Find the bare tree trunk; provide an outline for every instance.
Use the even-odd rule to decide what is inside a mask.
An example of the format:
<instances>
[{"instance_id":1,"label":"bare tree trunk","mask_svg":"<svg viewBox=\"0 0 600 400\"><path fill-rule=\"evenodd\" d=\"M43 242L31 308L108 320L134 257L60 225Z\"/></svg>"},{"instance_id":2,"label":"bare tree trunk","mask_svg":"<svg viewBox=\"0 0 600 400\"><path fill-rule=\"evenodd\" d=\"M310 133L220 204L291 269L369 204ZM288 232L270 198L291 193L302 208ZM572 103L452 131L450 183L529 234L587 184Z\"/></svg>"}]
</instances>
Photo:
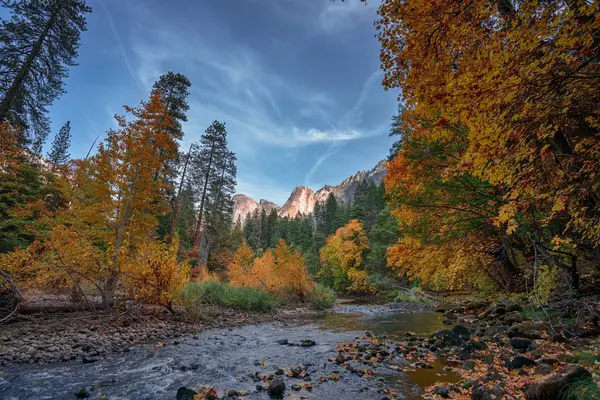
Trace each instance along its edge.
<instances>
[{"instance_id":1,"label":"bare tree trunk","mask_svg":"<svg viewBox=\"0 0 600 400\"><path fill-rule=\"evenodd\" d=\"M199 212L195 231L194 236L194 248L196 249L198 262L201 263L200 250L200 242L202 226L202 222L207 189L208 184L214 156L215 148L214 142L212 147L204 180Z\"/></svg>"},{"instance_id":2,"label":"bare tree trunk","mask_svg":"<svg viewBox=\"0 0 600 400\"><path fill-rule=\"evenodd\" d=\"M178 216L179 212L180 204L180 198L183 186L185 179L186 173L190 158L193 146L193 144L191 144L184 165L181 178L178 189L177 195L174 204L173 209L173 213L170 226L169 235L167 239L167 244L171 244L173 239Z\"/></svg>"}]
</instances>

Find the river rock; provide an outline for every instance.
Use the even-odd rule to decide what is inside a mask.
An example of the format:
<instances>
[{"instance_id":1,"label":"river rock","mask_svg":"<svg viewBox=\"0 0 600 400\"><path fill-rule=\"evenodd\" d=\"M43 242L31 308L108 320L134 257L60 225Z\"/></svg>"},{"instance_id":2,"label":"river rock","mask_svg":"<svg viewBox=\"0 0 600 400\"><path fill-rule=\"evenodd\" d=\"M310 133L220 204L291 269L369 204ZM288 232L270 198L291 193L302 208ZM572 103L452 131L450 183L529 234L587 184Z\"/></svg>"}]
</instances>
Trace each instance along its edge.
<instances>
[{"instance_id":1,"label":"river rock","mask_svg":"<svg viewBox=\"0 0 600 400\"><path fill-rule=\"evenodd\" d=\"M568 366L559 373L547 377L535 382L528 387L525 393L526 400L563 400L567 398L569 388L578 383L592 380L592 375L584 368L580 366Z\"/></svg>"},{"instance_id":2,"label":"river rock","mask_svg":"<svg viewBox=\"0 0 600 400\"><path fill-rule=\"evenodd\" d=\"M546 375L550 374L554 372L554 368L551 365L543 363L541 364L539 364L535 369L535 373L541 375Z\"/></svg>"},{"instance_id":3,"label":"river rock","mask_svg":"<svg viewBox=\"0 0 600 400\"><path fill-rule=\"evenodd\" d=\"M471 396L471 400L498 400L503 399L504 393L502 389L496 386L492 389L486 386L479 386L473 390Z\"/></svg>"},{"instance_id":4,"label":"river rock","mask_svg":"<svg viewBox=\"0 0 600 400\"><path fill-rule=\"evenodd\" d=\"M524 366L532 366L537 365L535 361L529 358L522 356L516 356L507 361L506 366L510 369L519 369L523 367Z\"/></svg>"},{"instance_id":5,"label":"river rock","mask_svg":"<svg viewBox=\"0 0 600 400\"><path fill-rule=\"evenodd\" d=\"M517 311L510 311L512 312L507 312L504 317L504 323L507 325L512 325L515 323L521 322L525 319L521 312Z\"/></svg>"},{"instance_id":6,"label":"river rock","mask_svg":"<svg viewBox=\"0 0 600 400\"><path fill-rule=\"evenodd\" d=\"M176 396L176 400L193 400L195 395L197 394L197 392L193 390L186 387L180 387L177 391Z\"/></svg>"},{"instance_id":7,"label":"river rock","mask_svg":"<svg viewBox=\"0 0 600 400\"><path fill-rule=\"evenodd\" d=\"M434 394L439 396L443 398L450 398L450 392L453 391L459 391L455 386L449 385L446 385L442 386L436 386L434 389Z\"/></svg>"},{"instance_id":8,"label":"river rock","mask_svg":"<svg viewBox=\"0 0 600 400\"><path fill-rule=\"evenodd\" d=\"M75 395L76 398L79 399L83 399L88 398L90 397L90 393L88 392L86 388L81 388Z\"/></svg>"},{"instance_id":9,"label":"river rock","mask_svg":"<svg viewBox=\"0 0 600 400\"><path fill-rule=\"evenodd\" d=\"M434 343L439 347L457 346L461 344L462 342L459 336L454 331L450 330L437 330L430 336L434 339Z\"/></svg>"},{"instance_id":10,"label":"river rock","mask_svg":"<svg viewBox=\"0 0 600 400\"><path fill-rule=\"evenodd\" d=\"M510 338L516 338L514 337L524 338L532 340L541 339L540 331L544 328L541 324L527 321L522 323L518 324L512 326L508 329L507 334Z\"/></svg>"},{"instance_id":11,"label":"river rock","mask_svg":"<svg viewBox=\"0 0 600 400\"><path fill-rule=\"evenodd\" d=\"M511 338L509 341L510 346L514 349L519 351L524 352L530 349L532 345L533 342L531 340L523 338Z\"/></svg>"},{"instance_id":12,"label":"river rock","mask_svg":"<svg viewBox=\"0 0 600 400\"><path fill-rule=\"evenodd\" d=\"M470 330L462 325L457 325L452 328L452 332L453 332L457 335L462 339L468 339L470 336Z\"/></svg>"},{"instance_id":13,"label":"river rock","mask_svg":"<svg viewBox=\"0 0 600 400\"><path fill-rule=\"evenodd\" d=\"M279 378L276 378L271 381L267 390L270 397L277 398L282 397L283 394L285 390L285 384L283 380Z\"/></svg>"},{"instance_id":14,"label":"river rock","mask_svg":"<svg viewBox=\"0 0 600 400\"><path fill-rule=\"evenodd\" d=\"M303 339L300 345L302 347L311 347L316 345L316 342L312 340L307 339Z\"/></svg>"}]
</instances>

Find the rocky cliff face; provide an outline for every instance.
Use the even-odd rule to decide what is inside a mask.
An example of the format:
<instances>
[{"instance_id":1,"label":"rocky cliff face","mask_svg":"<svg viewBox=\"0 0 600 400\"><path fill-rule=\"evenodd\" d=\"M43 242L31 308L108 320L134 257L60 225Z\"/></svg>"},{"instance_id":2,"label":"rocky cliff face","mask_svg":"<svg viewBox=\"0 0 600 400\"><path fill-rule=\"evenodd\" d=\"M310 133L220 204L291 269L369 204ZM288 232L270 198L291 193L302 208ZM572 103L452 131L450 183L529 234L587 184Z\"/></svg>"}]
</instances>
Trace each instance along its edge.
<instances>
[{"instance_id":1,"label":"rocky cliff face","mask_svg":"<svg viewBox=\"0 0 600 400\"><path fill-rule=\"evenodd\" d=\"M268 215L272 209L279 211L280 207L276 204L265 199L261 199L258 203L254 200L248 196L243 194L237 194L233 196L234 222L237 222L238 217L243 224L248 214L253 214L255 210L259 210L260 213L263 209Z\"/></svg>"},{"instance_id":2,"label":"rocky cliff face","mask_svg":"<svg viewBox=\"0 0 600 400\"><path fill-rule=\"evenodd\" d=\"M357 187L363 181L370 183L380 184L382 182L386 172L386 168L385 161L381 160L371 171L361 171L343 181L339 184L334 186L327 185L315 192L313 192L310 188L303 186L296 187L285 204L281 208L274 203L263 199L258 203L246 195L240 194L236 194L233 199L234 203L234 222L239 216L244 221L248 213L252 213L257 209L263 209L268 213L273 209L277 209L279 217L288 217L293 218L299 214L306 215L312 212L317 202L324 203L331 193L340 201L350 205Z\"/></svg>"},{"instance_id":3,"label":"rocky cliff face","mask_svg":"<svg viewBox=\"0 0 600 400\"><path fill-rule=\"evenodd\" d=\"M291 195L284 205L279 211L279 217L287 217L294 218L298 214L306 215L314 210L315 202L314 192L310 188L303 186L295 188Z\"/></svg>"}]
</instances>

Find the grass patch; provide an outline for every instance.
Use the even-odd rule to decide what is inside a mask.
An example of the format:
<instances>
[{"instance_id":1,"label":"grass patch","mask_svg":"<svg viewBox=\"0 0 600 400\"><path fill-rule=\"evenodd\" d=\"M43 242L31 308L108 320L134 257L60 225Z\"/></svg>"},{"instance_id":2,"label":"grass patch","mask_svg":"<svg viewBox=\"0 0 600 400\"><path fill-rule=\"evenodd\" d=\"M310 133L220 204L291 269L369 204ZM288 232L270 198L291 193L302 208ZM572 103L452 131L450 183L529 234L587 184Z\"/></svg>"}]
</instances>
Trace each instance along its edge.
<instances>
[{"instance_id":1,"label":"grass patch","mask_svg":"<svg viewBox=\"0 0 600 400\"><path fill-rule=\"evenodd\" d=\"M247 287L239 287L233 286L227 283L211 281L187 283L182 292L182 298L185 305L190 309L197 309L204 305L215 305L228 306L236 309L262 311L272 311L277 302L274 296L268 292L253 288Z\"/></svg>"},{"instance_id":2,"label":"grass patch","mask_svg":"<svg viewBox=\"0 0 600 400\"><path fill-rule=\"evenodd\" d=\"M431 299L425 297L423 293L420 288L413 287L409 289L403 290L399 290L395 296L394 301L398 303L413 303L430 304L432 303Z\"/></svg>"},{"instance_id":3,"label":"grass patch","mask_svg":"<svg viewBox=\"0 0 600 400\"><path fill-rule=\"evenodd\" d=\"M324 286L320 284L314 285L314 287L309 296L309 300L312 305L318 309L325 309L330 308L333 304L336 298L335 293L331 288Z\"/></svg>"},{"instance_id":4,"label":"grass patch","mask_svg":"<svg viewBox=\"0 0 600 400\"><path fill-rule=\"evenodd\" d=\"M570 358L570 362L584 366L590 367L595 365L600 364L600 352L587 350L584 350L575 352L572 358Z\"/></svg>"},{"instance_id":5,"label":"grass patch","mask_svg":"<svg viewBox=\"0 0 600 400\"><path fill-rule=\"evenodd\" d=\"M583 381L575 384L570 388L568 393L565 400L600 400L600 386L591 381Z\"/></svg>"}]
</instances>

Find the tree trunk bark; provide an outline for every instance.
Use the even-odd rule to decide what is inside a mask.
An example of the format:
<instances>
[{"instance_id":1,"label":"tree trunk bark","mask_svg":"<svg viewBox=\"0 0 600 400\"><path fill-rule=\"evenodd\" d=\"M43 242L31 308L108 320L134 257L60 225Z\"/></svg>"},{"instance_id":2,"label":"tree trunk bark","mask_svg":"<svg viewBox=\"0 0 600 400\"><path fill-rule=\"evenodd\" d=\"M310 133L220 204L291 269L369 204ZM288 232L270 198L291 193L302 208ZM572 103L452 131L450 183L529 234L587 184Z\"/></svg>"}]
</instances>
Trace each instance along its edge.
<instances>
[{"instance_id":1,"label":"tree trunk bark","mask_svg":"<svg viewBox=\"0 0 600 400\"><path fill-rule=\"evenodd\" d=\"M171 245L174 235L175 228L179 212L180 202L180 198L183 186L188 165L190 158L193 145L192 143L188 152L184 165L181 178L179 185L177 194L173 208L173 213L170 226L169 235L167 240L167 244Z\"/></svg>"},{"instance_id":2,"label":"tree trunk bark","mask_svg":"<svg viewBox=\"0 0 600 400\"><path fill-rule=\"evenodd\" d=\"M194 235L194 248L196 249L198 262L202 261L201 260L200 253L200 239L201 235L203 212L205 203L206 193L212 165L215 149L215 144L213 143L209 159L207 170L204 178L203 189L201 199L199 212L198 219Z\"/></svg>"}]
</instances>

